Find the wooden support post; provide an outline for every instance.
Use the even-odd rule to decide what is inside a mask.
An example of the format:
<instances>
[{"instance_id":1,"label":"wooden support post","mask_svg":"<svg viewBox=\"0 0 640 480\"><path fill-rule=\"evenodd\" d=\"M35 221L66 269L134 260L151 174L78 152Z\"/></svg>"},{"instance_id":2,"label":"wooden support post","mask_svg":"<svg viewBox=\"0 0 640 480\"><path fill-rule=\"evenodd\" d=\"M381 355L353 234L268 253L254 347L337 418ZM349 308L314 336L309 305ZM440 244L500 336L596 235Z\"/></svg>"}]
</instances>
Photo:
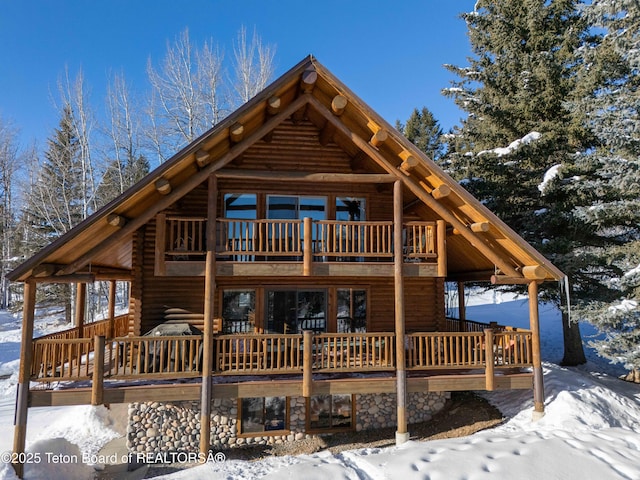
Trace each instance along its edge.
<instances>
[{"instance_id":1,"label":"wooden support post","mask_svg":"<svg viewBox=\"0 0 640 480\"><path fill-rule=\"evenodd\" d=\"M486 366L485 371L486 391L493 391L495 388L495 367L494 340L493 329L484 329L485 336L484 340L485 342L485 360Z\"/></svg>"},{"instance_id":2,"label":"wooden support post","mask_svg":"<svg viewBox=\"0 0 640 480\"><path fill-rule=\"evenodd\" d=\"M394 254L395 328L396 356L397 396L397 421L396 444L399 445L409 440L408 425L406 410L407 387L406 380L405 330L405 308L404 297L402 235L403 207L402 182L398 180L394 184L393 197L394 227Z\"/></svg>"},{"instance_id":3,"label":"wooden support post","mask_svg":"<svg viewBox=\"0 0 640 480\"><path fill-rule=\"evenodd\" d=\"M215 174L210 174L208 181L208 211L206 239L207 247L205 270L204 314L203 355L201 393L201 423L199 451L206 458L210 448L211 430L212 375L213 371L213 332L215 292L216 288L215 279L216 260L215 256L216 242L217 190L217 179Z\"/></svg>"},{"instance_id":4,"label":"wooden support post","mask_svg":"<svg viewBox=\"0 0 640 480\"><path fill-rule=\"evenodd\" d=\"M14 420L14 429L13 452L19 458L25 451L28 410L30 376L33 351L32 346L33 329L35 313L36 283L31 279L26 281L24 287L22 331L20 354L20 366L18 380L16 406ZM24 464L16 461L13 466L17 476L22 479L24 472Z\"/></svg>"},{"instance_id":5,"label":"wooden support post","mask_svg":"<svg viewBox=\"0 0 640 480\"><path fill-rule=\"evenodd\" d=\"M94 362L92 378L91 400L91 404L95 406L103 404L103 395L104 391L103 387L104 371L105 349L105 337L96 335L94 338Z\"/></svg>"},{"instance_id":6,"label":"wooden support post","mask_svg":"<svg viewBox=\"0 0 640 480\"><path fill-rule=\"evenodd\" d=\"M437 277L447 277L447 260L446 237L446 222L443 220L438 220L436 223L437 258Z\"/></svg>"},{"instance_id":7,"label":"wooden support post","mask_svg":"<svg viewBox=\"0 0 640 480\"><path fill-rule=\"evenodd\" d=\"M462 332L466 332L466 314L465 299L464 282L459 281L457 282L458 298L458 307L459 313L460 331Z\"/></svg>"},{"instance_id":8,"label":"wooden support post","mask_svg":"<svg viewBox=\"0 0 640 480\"><path fill-rule=\"evenodd\" d=\"M85 320L86 295L87 287L87 283L76 283L75 319L74 323L76 328L78 328L78 337L83 339L83 331Z\"/></svg>"},{"instance_id":9,"label":"wooden support post","mask_svg":"<svg viewBox=\"0 0 640 480\"><path fill-rule=\"evenodd\" d=\"M528 287L529 305L530 329L532 333L532 354L533 370L534 392L534 410L533 419L536 420L540 418L544 415L544 392L543 375L541 363L541 354L540 335L539 322L538 299L538 286L537 282L530 282Z\"/></svg>"},{"instance_id":10,"label":"wooden support post","mask_svg":"<svg viewBox=\"0 0 640 480\"><path fill-rule=\"evenodd\" d=\"M114 332L115 308L117 288L117 281L112 279L109 283L108 315L109 321L108 338L114 338Z\"/></svg>"},{"instance_id":11,"label":"wooden support post","mask_svg":"<svg viewBox=\"0 0 640 480\"><path fill-rule=\"evenodd\" d=\"M312 219L309 217L305 217L303 220L303 242L304 240L303 249L303 275L308 276L312 275L313 267L313 250Z\"/></svg>"},{"instance_id":12,"label":"wooden support post","mask_svg":"<svg viewBox=\"0 0 640 480\"><path fill-rule=\"evenodd\" d=\"M313 386L312 383L312 358L313 336L313 331L309 330L303 330L303 376L302 393L303 397L308 398L312 395Z\"/></svg>"}]
</instances>

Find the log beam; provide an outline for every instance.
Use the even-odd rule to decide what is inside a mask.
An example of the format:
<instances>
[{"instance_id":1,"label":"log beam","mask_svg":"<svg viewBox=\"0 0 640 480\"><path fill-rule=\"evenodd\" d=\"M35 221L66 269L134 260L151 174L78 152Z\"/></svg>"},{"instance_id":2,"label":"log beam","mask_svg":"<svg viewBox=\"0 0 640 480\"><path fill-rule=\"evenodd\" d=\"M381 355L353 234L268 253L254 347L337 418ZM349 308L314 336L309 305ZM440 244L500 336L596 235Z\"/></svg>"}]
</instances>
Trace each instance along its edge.
<instances>
[{"instance_id":1,"label":"log beam","mask_svg":"<svg viewBox=\"0 0 640 480\"><path fill-rule=\"evenodd\" d=\"M211 160L211 156L209 152L203 149L199 149L195 154L196 164L197 162L198 167L202 168L206 166Z\"/></svg>"},{"instance_id":2,"label":"log beam","mask_svg":"<svg viewBox=\"0 0 640 480\"><path fill-rule=\"evenodd\" d=\"M431 196L435 199L438 200L445 197L449 196L451 192L451 188L447 185L443 184L438 187L434 188L431 192Z\"/></svg>"},{"instance_id":3,"label":"log beam","mask_svg":"<svg viewBox=\"0 0 640 480\"><path fill-rule=\"evenodd\" d=\"M491 275L491 283L494 285L519 285L528 284L535 280L533 280L521 277L515 277L503 275Z\"/></svg>"},{"instance_id":4,"label":"log beam","mask_svg":"<svg viewBox=\"0 0 640 480\"><path fill-rule=\"evenodd\" d=\"M346 97L342 95L336 95L333 99L331 105L332 110L335 115L338 116L342 115L348 103L348 101Z\"/></svg>"},{"instance_id":5,"label":"log beam","mask_svg":"<svg viewBox=\"0 0 640 480\"><path fill-rule=\"evenodd\" d=\"M306 181L320 183L348 183L352 184L375 183L392 183L397 179L393 175L387 174L371 174L325 173L289 172L285 173L281 172L272 172L260 170L232 170L222 169L217 172L218 178L258 181L271 181L275 180L285 182L299 182Z\"/></svg>"},{"instance_id":6,"label":"log beam","mask_svg":"<svg viewBox=\"0 0 640 480\"><path fill-rule=\"evenodd\" d=\"M166 178L163 177L155 181L155 187L158 192L159 193L166 196L172 192L172 187L170 183Z\"/></svg>"},{"instance_id":7,"label":"log beam","mask_svg":"<svg viewBox=\"0 0 640 480\"><path fill-rule=\"evenodd\" d=\"M522 273L525 278L529 279L538 280L542 280L546 278L546 270L540 265L532 265L530 266L524 266L522 269Z\"/></svg>"},{"instance_id":8,"label":"log beam","mask_svg":"<svg viewBox=\"0 0 640 480\"><path fill-rule=\"evenodd\" d=\"M231 142L236 143L238 143L243 140L244 136L244 126L240 123L236 122L231 126L229 130L229 134Z\"/></svg>"},{"instance_id":9,"label":"log beam","mask_svg":"<svg viewBox=\"0 0 640 480\"><path fill-rule=\"evenodd\" d=\"M114 213L107 215L107 223L112 226L120 228L125 226L126 225L127 219L123 216Z\"/></svg>"},{"instance_id":10,"label":"log beam","mask_svg":"<svg viewBox=\"0 0 640 480\"><path fill-rule=\"evenodd\" d=\"M267 101L267 114L271 116L272 116L276 114L280 111L281 107L281 101L280 97L276 96L271 96Z\"/></svg>"},{"instance_id":11,"label":"log beam","mask_svg":"<svg viewBox=\"0 0 640 480\"><path fill-rule=\"evenodd\" d=\"M378 130L377 132L373 134L370 140L370 143L373 147L378 148L388 139L388 133L384 130Z\"/></svg>"},{"instance_id":12,"label":"log beam","mask_svg":"<svg viewBox=\"0 0 640 480\"><path fill-rule=\"evenodd\" d=\"M410 155L406 157L406 159L400 164L399 168L402 172L408 175L418 164L419 163L418 159L411 155Z\"/></svg>"},{"instance_id":13,"label":"log beam","mask_svg":"<svg viewBox=\"0 0 640 480\"><path fill-rule=\"evenodd\" d=\"M318 77L318 75L315 68L309 68L302 73L300 85L301 91L304 93L311 93L314 87Z\"/></svg>"}]
</instances>

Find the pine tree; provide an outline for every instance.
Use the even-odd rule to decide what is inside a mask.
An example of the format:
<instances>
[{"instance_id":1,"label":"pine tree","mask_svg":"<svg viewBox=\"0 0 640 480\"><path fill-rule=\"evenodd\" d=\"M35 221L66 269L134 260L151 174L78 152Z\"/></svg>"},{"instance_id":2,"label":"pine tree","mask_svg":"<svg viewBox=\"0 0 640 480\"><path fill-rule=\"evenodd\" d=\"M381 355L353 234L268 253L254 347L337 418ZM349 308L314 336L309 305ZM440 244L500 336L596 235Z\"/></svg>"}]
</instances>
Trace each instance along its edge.
<instances>
[{"instance_id":1,"label":"pine tree","mask_svg":"<svg viewBox=\"0 0 640 480\"><path fill-rule=\"evenodd\" d=\"M629 379L640 382L640 312L637 307L640 293L640 96L640 5L634 0L594 0L586 10L593 26L605 32L600 42L592 48L579 50L578 54L588 68L584 70L585 83L598 86L591 92L572 104L572 108L583 115L598 140L595 148L576 156L571 164L563 165L549 193L575 199L565 212L566 221L574 225L572 240L565 253L582 285L589 285L578 292L579 314L598 328L604 334L601 340L593 342L599 354L631 370Z\"/></svg>"},{"instance_id":2,"label":"pine tree","mask_svg":"<svg viewBox=\"0 0 640 480\"><path fill-rule=\"evenodd\" d=\"M442 139L443 132L439 125L439 123L427 107L423 107L422 110L414 109L410 116L404 125L399 121L396 122L396 127L404 136L435 161L438 161L442 155L444 150Z\"/></svg>"},{"instance_id":3,"label":"pine tree","mask_svg":"<svg viewBox=\"0 0 640 480\"><path fill-rule=\"evenodd\" d=\"M84 205L82 195L82 169L79 139L75 134L73 113L71 107L67 105L63 108L59 126L48 140L43 162L34 179L23 215L23 225L28 231L24 234L26 253L28 257L72 228L83 219ZM71 322L71 292L68 284L50 287L44 294L52 301L64 304L66 319Z\"/></svg>"},{"instance_id":4,"label":"pine tree","mask_svg":"<svg viewBox=\"0 0 640 480\"><path fill-rule=\"evenodd\" d=\"M539 217L543 212L556 212L550 196L542 196L538 187L547 171L555 165L562 165L573 152L589 144L592 136L579 117L566 108L566 102L582 90L577 72L581 65L573 54L587 39L587 23L577 10L577 0L479 0L473 12L462 15L468 26L468 33L474 55L468 67L447 66L460 79L443 92L469 114L448 144L452 173L476 196L539 250L556 234L565 233L549 231L550 222ZM585 359L577 322L570 323L565 311L565 364L584 363ZM566 265L557 262L561 269Z\"/></svg>"}]
</instances>

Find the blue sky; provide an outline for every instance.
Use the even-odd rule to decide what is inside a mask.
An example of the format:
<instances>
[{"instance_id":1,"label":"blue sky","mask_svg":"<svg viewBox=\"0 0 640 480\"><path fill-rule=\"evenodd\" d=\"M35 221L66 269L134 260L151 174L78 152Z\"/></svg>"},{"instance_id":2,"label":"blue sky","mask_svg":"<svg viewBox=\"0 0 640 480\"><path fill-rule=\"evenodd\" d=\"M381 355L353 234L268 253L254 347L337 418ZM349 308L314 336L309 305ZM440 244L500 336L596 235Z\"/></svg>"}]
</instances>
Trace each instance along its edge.
<instances>
[{"instance_id":1,"label":"blue sky","mask_svg":"<svg viewBox=\"0 0 640 480\"><path fill-rule=\"evenodd\" d=\"M276 47L276 78L310 53L391 124L398 119L404 121L415 107L428 106L445 130L458 123L462 114L451 101L439 93L453 77L441 66L445 63L466 65L470 53L465 24L457 15L473 9L474 0L442 1L438 0L354 1L323 0L312 2L281 0L275 1L169 0L2 0L0 4L0 116L20 129L22 142L44 141L57 125L58 117L52 101L57 97L57 83L67 66L72 79L82 67L92 103L97 110L104 105L105 87L110 73L122 72L138 91L147 91L146 67L149 57L157 63L162 59L167 45L187 27L193 44L198 45L211 38L223 48L228 58L232 56L233 42L241 26L256 30L264 42Z\"/></svg>"}]
</instances>

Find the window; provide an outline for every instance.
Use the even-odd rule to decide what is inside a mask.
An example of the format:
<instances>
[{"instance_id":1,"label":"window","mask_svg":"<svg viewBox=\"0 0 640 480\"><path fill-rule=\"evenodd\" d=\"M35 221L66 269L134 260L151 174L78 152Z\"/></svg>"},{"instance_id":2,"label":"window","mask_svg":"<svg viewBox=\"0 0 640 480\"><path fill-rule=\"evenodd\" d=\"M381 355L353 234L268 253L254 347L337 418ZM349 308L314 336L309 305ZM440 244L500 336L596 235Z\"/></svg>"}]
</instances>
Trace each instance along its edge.
<instances>
[{"instance_id":1,"label":"window","mask_svg":"<svg viewBox=\"0 0 640 480\"><path fill-rule=\"evenodd\" d=\"M223 326L222 324L223 333L236 333L253 332L255 327L255 290L224 290L222 296L222 310Z\"/></svg>"},{"instance_id":2,"label":"window","mask_svg":"<svg viewBox=\"0 0 640 480\"><path fill-rule=\"evenodd\" d=\"M224 212L225 218L244 219L257 219L257 209L256 194L224 194Z\"/></svg>"},{"instance_id":3,"label":"window","mask_svg":"<svg viewBox=\"0 0 640 480\"><path fill-rule=\"evenodd\" d=\"M347 333L366 332L367 322L367 291L362 289L344 288L337 288L337 333Z\"/></svg>"},{"instance_id":4,"label":"window","mask_svg":"<svg viewBox=\"0 0 640 480\"><path fill-rule=\"evenodd\" d=\"M326 219L326 197L291 196L269 195L267 198L267 218L272 219L302 219L306 217L310 217L314 220L322 220Z\"/></svg>"},{"instance_id":5,"label":"window","mask_svg":"<svg viewBox=\"0 0 640 480\"><path fill-rule=\"evenodd\" d=\"M326 315L327 309L326 290L321 290L268 290L266 296L266 310L267 314L266 321L266 328L269 333L299 333L305 330L312 330L316 332L327 332Z\"/></svg>"},{"instance_id":6,"label":"window","mask_svg":"<svg viewBox=\"0 0 640 480\"><path fill-rule=\"evenodd\" d=\"M311 431L324 430L345 430L353 428L353 400L352 395L317 395L309 398L307 405L307 430Z\"/></svg>"},{"instance_id":7,"label":"window","mask_svg":"<svg viewBox=\"0 0 640 480\"><path fill-rule=\"evenodd\" d=\"M266 397L262 398L244 398L239 400L240 412L240 434L250 434L277 431L283 431L288 429L287 401L286 397Z\"/></svg>"},{"instance_id":8,"label":"window","mask_svg":"<svg viewBox=\"0 0 640 480\"><path fill-rule=\"evenodd\" d=\"M366 219L365 198L347 197L336 197L336 220L343 221L365 221Z\"/></svg>"}]
</instances>

